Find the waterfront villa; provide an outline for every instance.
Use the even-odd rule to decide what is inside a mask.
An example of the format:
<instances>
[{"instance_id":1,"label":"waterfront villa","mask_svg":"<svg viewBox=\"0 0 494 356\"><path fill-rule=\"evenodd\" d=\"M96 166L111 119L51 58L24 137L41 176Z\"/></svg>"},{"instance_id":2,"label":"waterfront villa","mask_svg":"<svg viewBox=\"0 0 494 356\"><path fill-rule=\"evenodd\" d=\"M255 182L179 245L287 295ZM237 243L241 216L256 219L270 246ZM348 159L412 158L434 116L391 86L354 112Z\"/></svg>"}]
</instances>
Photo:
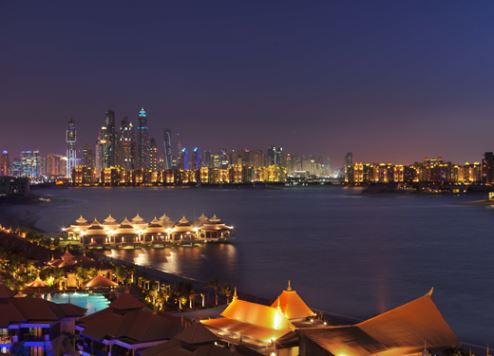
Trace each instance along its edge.
<instances>
[{"instance_id":1,"label":"waterfront villa","mask_svg":"<svg viewBox=\"0 0 494 356\"><path fill-rule=\"evenodd\" d=\"M228 240L231 236L233 227L222 222L222 220L215 215L209 218L202 214L193 224L184 216L175 223L165 214L159 218L154 217L151 221L147 222L138 214L130 220L125 218L119 223L110 215L101 222L95 219L90 223L82 216L69 226L62 230L66 233L69 239L79 240L83 245L93 247L109 245L142 244L184 243L201 242L220 242Z\"/></svg>"},{"instance_id":2,"label":"waterfront villa","mask_svg":"<svg viewBox=\"0 0 494 356\"><path fill-rule=\"evenodd\" d=\"M4 285L0 283L0 355L5 353L16 355L24 354L33 355L40 355L51 354L55 355L70 354L74 352L74 344L73 344L75 321L85 314L86 310L72 304L58 304L39 298L15 297L16 293L12 291Z\"/></svg>"},{"instance_id":3,"label":"waterfront villa","mask_svg":"<svg viewBox=\"0 0 494 356\"><path fill-rule=\"evenodd\" d=\"M80 319L76 327L79 339L77 345L80 352L84 355L133 355L138 354L144 350L162 343L171 339L184 329L183 319L168 315L155 313L147 309L143 303L126 291L105 309Z\"/></svg>"}]
</instances>

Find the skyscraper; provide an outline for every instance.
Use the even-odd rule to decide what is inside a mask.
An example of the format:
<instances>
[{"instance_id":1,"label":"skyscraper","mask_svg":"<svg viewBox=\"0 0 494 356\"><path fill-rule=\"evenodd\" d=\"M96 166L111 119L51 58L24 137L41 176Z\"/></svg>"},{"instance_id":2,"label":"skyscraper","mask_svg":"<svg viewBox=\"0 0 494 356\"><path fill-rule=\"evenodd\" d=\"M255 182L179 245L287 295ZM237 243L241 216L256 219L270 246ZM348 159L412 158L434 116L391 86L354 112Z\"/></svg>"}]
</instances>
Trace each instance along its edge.
<instances>
[{"instance_id":1,"label":"skyscraper","mask_svg":"<svg viewBox=\"0 0 494 356\"><path fill-rule=\"evenodd\" d=\"M149 155L149 166L146 168L153 172L157 172L158 170L158 148L156 142L154 138L150 138Z\"/></svg>"},{"instance_id":2,"label":"skyscraper","mask_svg":"<svg viewBox=\"0 0 494 356\"><path fill-rule=\"evenodd\" d=\"M494 156L493 152L484 152L484 157L482 161L482 183L489 185L492 185L494 182Z\"/></svg>"},{"instance_id":3,"label":"skyscraper","mask_svg":"<svg viewBox=\"0 0 494 356\"><path fill-rule=\"evenodd\" d=\"M26 150L21 152L21 170L20 174L22 177L26 177L30 178L35 179L40 177L40 156L39 151Z\"/></svg>"},{"instance_id":4,"label":"skyscraper","mask_svg":"<svg viewBox=\"0 0 494 356\"><path fill-rule=\"evenodd\" d=\"M165 129L164 132L164 146L165 166L165 170L169 170L173 168L173 161L171 136L172 134L170 129Z\"/></svg>"},{"instance_id":5,"label":"skyscraper","mask_svg":"<svg viewBox=\"0 0 494 356\"><path fill-rule=\"evenodd\" d=\"M72 171L76 167L77 161L77 154L76 147L77 135L76 131L75 124L72 118L68 121L68 127L66 131L66 147L67 145L66 154L67 158L66 165L66 178L71 178Z\"/></svg>"},{"instance_id":6,"label":"skyscraper","mask_svg":"<svg viewBox=\"0 0 494 356\"><path fill-rule=\"evenodd\" d=\"M104 154L108 152L106 148L107 144L107 130L106 126L102 126L99 133L96 145L95 152L95 160L96 174L99 176L102 170L107 167L107 159Z\"/></svg>"},{"instance_id":7,"label":"skyscraper","mask_svg":"<svg viewBox=\"0 0 494 356\"><path fill-rule=\"evenodd\" d=\"M192 160L191 169L199 169L201 166L201 151L199 147L194 147L193 150Z\"/></svg>"},{"instance_id":8,"label":"skyscraper","mask_svg":"<svg viewBox=\"0 0 494 356\"><path fill-rule=\"evenodd\" d=\"M177 167L181 169L185 169L185 170L189 169L189 155L187 147L183 147L179 152L179 154L177 158Z\"/></svg>"},{"instance_id":9,"label":"skyscraper","mask_svg":"<svg viewBox=\"0 0 494 356\"><path fill-rule=\"evenodd\" d=\"M267 157L268 159L268 165L277 165L281 166L282 164L282 151L283 151L282 147L277 147L273 146L268 149Z\"/></svg>"},{"instance_id":10,"label":"skyscraper","mask_svg":"<svg viewBox=\"0 0 494 356\"><path fill-rule=\"evenodd\" d=\"M115 166L116 162L116 142L117 144L115 121L115 112L111 110L108 110L105 115L106 137L106 144L104 147L104 162L105 168Z\"/></svg>"},{"instance_id":11,"label":"skyscraper","mask_svg":"<svg viewBox=\"0 0 494 356\"><path fill-rule=\"evenodd\" d=\"M0 176L9 176L10 174L10 161L9 154L7 150L3 150L0 156Z\"/></svg>"},{"instance_id":12,"label":"skyscraper","mask_svg":"<svg viewBox=\"0 0 494 356\"><path fill-rule=\"evenodd\" d=\"M54 154L48 154L46 157L44 167L42 174L50 178L55 178L67 176L66 170L67 166L67 160L65 156Z\"/></svg>"},{"instance_id":13,"label":"skyscraper","mask_svg":"<svg viewBox=\"0 0 494 356\"><path fill-rule=\"evenodd\" d=\"M145 169L149 168L149 154L150 140L149 131L147 123L147 113L144 108L141 108L138 114L138 123L136 135L136 151L135 168L140 169Z\"/></svg>"},{"instance_id":14,"label":"skyscraper","mask_svg":"<svg viewBox=\"0 0 494 356\"><path fill-rule=\"evenodd\" d=\"M133 124L129 121L127 117L124 117L121 122L120 131L118 136L117 153L117 165L121 166L125 170L130 170L134 169L135 161L135 135L134 128Z\"/></svg>"},{"instance_id":15,"label":"skyscraper","mask_svg":"<svg viewBox=\"0 0 494 356\"><path fill-rule=\"evenodd\" d=\"M80 163L81 165L86 167L93 168L95 167L95 157L94 150L88 147L84 147L81 151L81 159Z\"/></svg>"}]
</instances>

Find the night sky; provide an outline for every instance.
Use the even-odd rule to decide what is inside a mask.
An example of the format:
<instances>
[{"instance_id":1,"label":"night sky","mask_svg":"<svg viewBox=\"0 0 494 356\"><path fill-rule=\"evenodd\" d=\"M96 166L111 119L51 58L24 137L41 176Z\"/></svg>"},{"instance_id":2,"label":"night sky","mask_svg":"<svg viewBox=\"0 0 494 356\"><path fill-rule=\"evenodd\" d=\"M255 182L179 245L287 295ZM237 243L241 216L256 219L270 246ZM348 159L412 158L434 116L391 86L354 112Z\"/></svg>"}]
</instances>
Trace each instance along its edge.
<instances>
[{"instance_id":1,"label":"night sky","mask_svg":"<svg viewBox=\"0 0 494 356\"><path fill-rule=\"evenodd\" d=\"M74 116L78 127L79 143L93 145L107 109L115 109L119 120L124 115L135 118L141 104L148 110L150 131L160 140L165 126L179 133L183 144L214 149L220 147L266 147L279 144L291 152L329 155L335 163L340 163L346 151L353 151L356 160L410 162L428 155L440 155L454 161L479 160L484 151L494 150L494 2L490 1L218 1L30 1L0 1L0 148L7 148L15 155L20 149L40 149L43 153L64 151L64 132L69 116Z\"/></svg>"}]
</instances>

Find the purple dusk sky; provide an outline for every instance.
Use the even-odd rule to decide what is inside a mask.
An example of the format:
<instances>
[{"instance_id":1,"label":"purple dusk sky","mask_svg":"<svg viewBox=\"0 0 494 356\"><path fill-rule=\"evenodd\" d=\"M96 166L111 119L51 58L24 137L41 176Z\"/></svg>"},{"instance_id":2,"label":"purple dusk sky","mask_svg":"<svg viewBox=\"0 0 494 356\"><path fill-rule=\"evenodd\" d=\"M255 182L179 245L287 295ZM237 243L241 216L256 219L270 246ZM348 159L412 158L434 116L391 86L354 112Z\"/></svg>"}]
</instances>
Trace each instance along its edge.
<instances>
[{"instance_id":1,"label":"purple dusk sky","mask_svg":"<svg viewBox=\"0 0 494 356\"><path fill-rule=\"evenodd\" d=\"M455 161L480 160L483 151L494 151L494 24L494 2L487 1L433 1L214 1L90 1L78 2L56 1L3 1L0 5L0 123L0 149L9 149L14 156L22 149L40 149L43 153L64 152L64 132L68 118L73 115L77 125L80 145L93 145L107 109L115 109L119 121L124 114L134 119L141 104L148 110L150 131L161 142L164 127L180 133L182 144L205 148L266 148L271 145L282 145L288 152L328 155L339 165L346 151L353 151L356 160L410 162L431 154Z\"/></svg>"}]
</instances>

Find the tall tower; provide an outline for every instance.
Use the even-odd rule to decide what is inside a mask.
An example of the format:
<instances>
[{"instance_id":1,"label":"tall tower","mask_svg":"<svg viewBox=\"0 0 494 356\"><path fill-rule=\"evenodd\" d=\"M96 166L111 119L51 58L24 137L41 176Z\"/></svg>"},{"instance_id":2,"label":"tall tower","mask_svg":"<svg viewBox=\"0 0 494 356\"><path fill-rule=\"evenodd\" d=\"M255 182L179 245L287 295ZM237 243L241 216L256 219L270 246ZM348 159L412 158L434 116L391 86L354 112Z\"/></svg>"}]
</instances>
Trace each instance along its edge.
<instances>
[{"instance_id":1,"label":"tall tower","mask_svg":"<svg viewBox=\"0 0 494 356\"><path fill-rule=\"evenodd\" d=\"M147 113L144 108L141 108L138 114L137 138L136 151L136 169L147 169L149 166L149 149L150 143L149 130L147 124Z\"/></svg>"},{"instance_id":2,"label":"tall tower","mask_svg":"<svg viewBox=\"0 0 494 356\"><path fill-rule=\"evenodd\" d=\"M67 157L66 170L66 178L71 178L73 169L76 167L77 161L77 154L76 147L77 135L76 131L75 124L72 118L68 121L68 126L66 132L66 147L67 145L66 153Z\"/></svg>"},{"instance_id":3,"label":"tall tower","mask_svg":"<svg viewBox=\"0 0 494 356\"><path fill-rule=\"evenodd\" d=\"M95 166L98 177L103 169L108 167L107 164L108 160L105 154L108 152L107 147L107 130L106 126L102 126L100 129L96 145L95 152Z\"/></svg>"},{"instance_id":4,"label":"tall tower","mask_svg":"<svg viewBox=\"0 0 494 356\"><path fill-rule=\"evenodd\" d=\"M165 170L169 170L173 168L173 163L172 148L171 138L172 134L170 129L165 129L164 132L164 145L165 165Z\"/></svg>"},{"instance_id":5,"label":"tall tower","mask_svg":"<svg viewBox=\"0 0 494 356\"><path fill-rule=\"evenodd\" d=\"M121 166L127 171L134 169L135 159L135 137L134 128L133 124L129 121L127 117L124 117L121 122L120 131L118 138L117 153L117 165Z\"/></svg>"},{"instance_id":6,"label":"tall tower","mask_svg":"<svg viewBox=\"0 0 494 356\"><path fill-rule=\"evenodd\" d=\"M3 150L0 156L0 176L9 176L10 174L10 163L9 154L7 150Z\"/></svg>"},{"instance_id":7,"label":"tall tower","mask_svg":"<svg viewBox=\"0 0 494 356\"><path fill-rule=\"evenodd\" d=\"M112 110L108 110L105 115L105 121L107 140L104 150L105 150L104 154L105 160L105 168L115 166L116 162L116 142L117 144L115 121L115 112Z\"/></svg>"},{"instance_id":8,"label":"tall tower","mask_svg":"<svg viewBox=\"0 0 494 356\"><path fill-rule=\"evenodd\" d=\"M195 169L200 169L201 167L201 152L199 147L195 147L193 148L192 167L190 168Z\"/></svg>"},{"instance_id":9,"label":"tall tower","mask_svg":"<svg viewBox=\"0 0 494 356\"><path fill-rule=\"evenodd\" d=\"M273 146L268 149L268 155L267 153L268 159L268 165L278 165L278 166L282 165L282 151L283 151L282 147L279 147Z\"/></svg>"},{"instance_id":10,"label":"tall tower","mask_svg":"<svg viewBox=\"0 0 494 356\"><path fill-rule=\"evenodd\" d=\"M158 148L156 142L154 138L150 138L149 154L149 158L148 156L149 161L149 165L148 169L149 169L154 172L158 172Z\"/></svg>"}]
</instances>

